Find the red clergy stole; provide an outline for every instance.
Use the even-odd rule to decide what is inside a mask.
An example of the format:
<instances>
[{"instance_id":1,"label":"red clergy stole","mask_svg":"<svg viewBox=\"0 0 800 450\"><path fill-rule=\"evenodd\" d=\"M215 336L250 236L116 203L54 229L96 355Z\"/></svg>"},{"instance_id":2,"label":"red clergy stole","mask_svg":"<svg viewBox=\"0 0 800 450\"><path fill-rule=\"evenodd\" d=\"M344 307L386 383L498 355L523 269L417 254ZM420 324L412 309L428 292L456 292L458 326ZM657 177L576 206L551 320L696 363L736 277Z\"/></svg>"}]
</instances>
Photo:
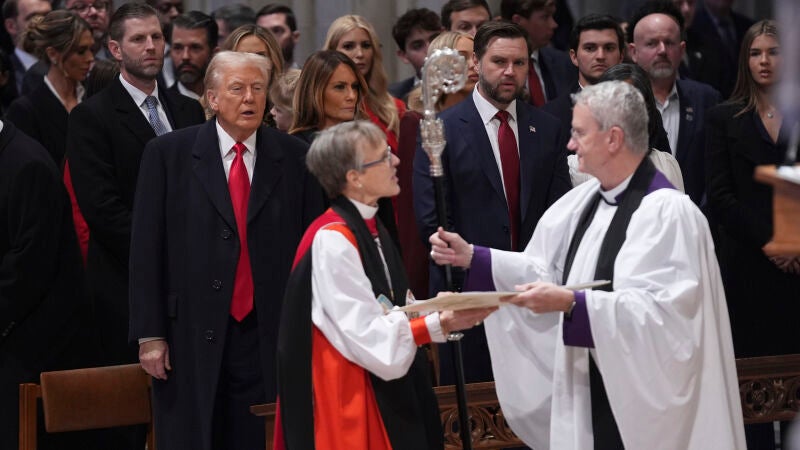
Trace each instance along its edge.
<instances>
[{"instance_id":1,"label":"red clergy stole","mask_svg":"<svg viewBox=\"0 0 800 450\"><path fill-rule=\"evenodd\" d=\"M511 234L511 247L512 251L516 251L518 246L518 242L520 222L520 203L519 199L520 187L520 166L519 155L516 138L513 131L508 123L509 114L506 110L501 110L496 113L496 116L500 122L500 126L498 132L498 144L501 161L503 180L508 208Z\"/></svg>"},{"instance_id":2,"label":"red clergy stole","mask_svg":"<svg viewBox=\"0 0 800 450\"><path fill-rule=\"evenodd\" d=\"M240 242L240 252L235 275L233 292L230 313L238 321L243 320L253 309L254 286L247 242L247 210L249 201L250 185L249 177L243 158L244 152L248 151L244 144L237 141L233 148L236 154L230 169L228 184Z\"/></svg>"}]
</instances>

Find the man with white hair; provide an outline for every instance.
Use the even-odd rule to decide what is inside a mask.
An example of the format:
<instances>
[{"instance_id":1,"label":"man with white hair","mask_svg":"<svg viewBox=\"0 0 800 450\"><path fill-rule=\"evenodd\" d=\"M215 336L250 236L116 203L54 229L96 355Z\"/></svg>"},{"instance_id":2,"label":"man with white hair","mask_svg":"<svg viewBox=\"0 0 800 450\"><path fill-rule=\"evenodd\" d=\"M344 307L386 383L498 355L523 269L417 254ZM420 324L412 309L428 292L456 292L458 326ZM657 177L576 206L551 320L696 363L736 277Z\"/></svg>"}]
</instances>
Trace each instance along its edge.
<instances>
[{"instance_id":1,"label":"man with white hair","mask_svg":"<svg viewBox=\"0 0 800 450\"><path fill-rule=\"evenodd\" d=\"M230 449L253 450L265 448L264 421L249 412L250 405L276 401L275 359L277 336L283 293L295 250L307 226L322 212L322 190L305 168L306 144L263 124L269 75L261 56L247 53L223 52L211 59L204 82L209 107L216 117L202 125L180 130L154 139L145 148L140 171L140 182L133 211L130 266L130 340L139 343L139 358L143 368L153 377L153 398L157 445L161 449Z\"/></svg>"},{"instance_id":2,"label":"man with white hair","mask_svg":"<svg viewBox=\"0 0 800 450\"><path fill-rule=\"evenodd\" d=\"M456 234L440 230L430 237L435 262L471 268L463 290L522 291L504 299L505 305L485 320L498 396L505 416L514 431L531 447L539 449L670 449L745 448L741 408L725 297L706 219L688 197L680 194L647 159L647 115L642 97L634 87L620 81L589 86L576 95L569 148L578 154L579 169L597 178L570 191L545 212L523 254L469 245ZM562 287L595 280L611 280L611 284L593 290Z\"/></svg>"}]
</instances>

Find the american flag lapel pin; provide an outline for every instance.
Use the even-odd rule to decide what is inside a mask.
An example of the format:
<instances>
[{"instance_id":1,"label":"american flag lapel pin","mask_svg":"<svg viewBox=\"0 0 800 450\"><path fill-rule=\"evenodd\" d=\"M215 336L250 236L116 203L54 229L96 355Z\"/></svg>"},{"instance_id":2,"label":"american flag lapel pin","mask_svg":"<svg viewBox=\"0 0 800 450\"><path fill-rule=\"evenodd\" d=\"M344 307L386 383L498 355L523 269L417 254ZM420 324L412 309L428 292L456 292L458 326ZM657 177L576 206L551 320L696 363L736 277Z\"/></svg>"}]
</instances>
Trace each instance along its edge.
<instances>
[{"instance_id":1,"label":"american flag lapel pin","mask_svg":"<svg viewBox=\"0 0 800 450\"><path fill-rule=\"evenodd\" d=\"M529 131L532 133L536 133L536 128L533 126L529 126Z\"/></svg>"}]
</instances>

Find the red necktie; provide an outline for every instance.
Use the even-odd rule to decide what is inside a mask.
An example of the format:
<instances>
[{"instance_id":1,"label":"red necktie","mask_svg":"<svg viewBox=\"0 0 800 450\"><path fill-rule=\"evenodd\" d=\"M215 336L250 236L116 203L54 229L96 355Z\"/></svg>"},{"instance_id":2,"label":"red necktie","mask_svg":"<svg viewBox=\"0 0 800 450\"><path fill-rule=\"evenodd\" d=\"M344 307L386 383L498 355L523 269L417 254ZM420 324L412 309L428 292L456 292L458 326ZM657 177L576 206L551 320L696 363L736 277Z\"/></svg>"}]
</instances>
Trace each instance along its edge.
<instances>
[{"instance_id":1,"label":"red necktie","mask_svg":"<svg viewBox=\"0 0 800 450\"><path fill-rule=\"evenodd\" d=\"M237 152L230 169L228 184L238 232L240 245L240 251L239 260L237 264L230 313L237 321L241 321L253 310L254 287L247 242L247 211L249 199L250 185L247 169L244 163L243 154L248 149L241 142L237 142L232 149Z\"/></svg>"},{"instance_id":2,"label":"red necktie","mask_svg":"<svg viewBox=\"0 0 800 450\"><path fill-rule=\"evenodd\" d=\"M535 69L534 58L530 57L529 64L528 84L530 99L530 103L535 106L540 107L544 105L546 101L539 77Z\"/></svg>"},{"instance_id":3,"label":"red necktie","mask_svg":"<svg viewBox=\"0 0 800 450\"><path fill-rule=\"evenodd\" d=\"M496 115L500 122L498 133L498 144L501 161L505 191L509 214L511 237L511 250L517 250L518 232L520 220L519 205L520 174L519 163L519 156L516 139L513 131L508 123L509 113L504 110L499 110Z\"/></svg>"}]
</instances>

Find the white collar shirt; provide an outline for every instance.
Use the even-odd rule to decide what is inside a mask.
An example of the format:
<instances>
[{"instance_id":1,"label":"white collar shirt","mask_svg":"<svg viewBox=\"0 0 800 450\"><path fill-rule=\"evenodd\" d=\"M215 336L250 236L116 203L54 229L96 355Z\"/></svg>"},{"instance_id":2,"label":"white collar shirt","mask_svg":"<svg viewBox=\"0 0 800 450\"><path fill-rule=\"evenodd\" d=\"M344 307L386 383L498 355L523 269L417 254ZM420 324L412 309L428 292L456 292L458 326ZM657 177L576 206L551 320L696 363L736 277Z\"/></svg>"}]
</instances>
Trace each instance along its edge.
<instances>
[{"instance_id":1,"label":"white collar shirt","mask_svg":"<svg viewBox=\"0 0 800 450\"><path fill-rule=\"evenodd\" d=\"M473 92L473 100L483 123L490 142L502 183L505 190L505 186L503 178L502 165L499 148L498 135L500 124L500 120L495 116L499 110L481 95L476 86ZM519 153L519 136L517 118L516 100L513 100L506 109L509 114L508 124L514 133L517 144L517 150Z\"/></svg>"},{"instance_id":2,"label":"white collar shirt","mask_svg":"<svg viewBox=\"0 0 800 450\"><path fill-rule=\"evenodd\" d=\"M159 100L156 108L162 123L163 123L168 132L173 130L163 106L163 102L158 93L159 91L157 81L153 92L149 94L142 91L130 83L120 74L119 79L123 87L129 94L142 113L149 124L149 112L145 101L148 96L153 95Z\"/></svg>"},{"instance_id":3,"label":"white collar shirt","mask_svg":"<svg viewBox=\"0 0 800 450\"><path fill-rule=\"evenodd\" d=\"M667 134L672 155L675 156L677 150L680 122L680 102L676 87L676 83L673 83L673 88L663 104L656 99L656 104L657 108L661 114L664 128Z\"/></svg>"},{"instance_id":4,"label":"white collar shirt","mask_svg":"<svg viewBox=\"0 0 800 450\"><path fill-rule=\"evenodd\" d=\"M226 178L229 179L230 171L236 152L232 149L236 142L222 127L215 119L215 124L218 137L218 143ZM256 161L256 138L257 130L242 142L249 151L243 152L243 160L248 173L248 178L252 184L254 169Z\"/></svg>"}]
</instances>

